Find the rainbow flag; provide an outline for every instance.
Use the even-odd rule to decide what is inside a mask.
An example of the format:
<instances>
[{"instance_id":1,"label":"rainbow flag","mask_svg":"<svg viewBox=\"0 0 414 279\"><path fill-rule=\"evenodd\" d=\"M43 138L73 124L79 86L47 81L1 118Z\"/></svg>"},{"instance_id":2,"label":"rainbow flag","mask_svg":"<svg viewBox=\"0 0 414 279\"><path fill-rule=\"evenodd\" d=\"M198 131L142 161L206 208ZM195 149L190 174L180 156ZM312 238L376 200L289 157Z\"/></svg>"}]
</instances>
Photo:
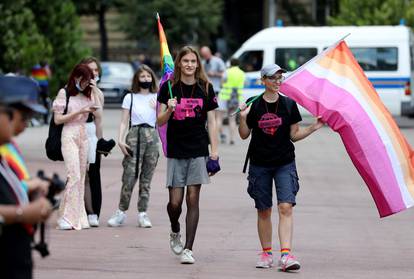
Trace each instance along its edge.
<instances>
[{"instance_id":1,"label":"rainbow flag","mask_svg":"<svg viewBox=\"0 0 414 279\"><path fill-rule=\"evenodd\" d=\"M37 64L32 68L31 73L32 78L33 78L42 86L47 86L48 84L48 75L46 69Z\"/></svg>"},{"instance_id":2,"label":"rainbow flag","mask_svg":"<svg viewBox=\"0 0 414 279\"><path fill-rule=\"evenodd\" d=\"M166 82L171 82L170 80L172 79L174 70L174 62L169 50L167 41L164 30L160 21L159 15L157 13L157 18L159 35L161 54L160 53L161 61L162 76L159 88ZM164 155L167 156L167 140L166 138L167 124L157 127L161 141ZM158 108L160 104L157 101L157 114L158 112ZM170 94L172 94L171 89L170 90Z\"/></svg>"},{"instance_id":3,"label":"rainbow flag","mask_svg":"<svg viewBox=\"0 0 414 279\"><path fill-rule=\"evenodd\" d=\"M345 42L343 40L329 48L292 73L282 84L280 91L294 100L309 111L315 116L321 116L323 121L329 125L334 131L338 132L353 163L369 189L379 212L381 218L409 208L414 205L414 167L413 152L391 115L383 104L374 88L367 78Z\"/></svg>"},{"instance_id":4,"label":"rainbow flag","mask_svg":"<svg viewBox=\"0 0 414 279\"><path fill-rule=\"evenodd\" d=\"M17 146L13 143L8 143L1 146L0 147L0 156L5 159L7 163L16 175L19 180L24 182L26 180L30 179L30 175L27 167L22 156L20 151ZM23 187L27 190L25 185L23 182Z\"/></svg>"}]
</instances>

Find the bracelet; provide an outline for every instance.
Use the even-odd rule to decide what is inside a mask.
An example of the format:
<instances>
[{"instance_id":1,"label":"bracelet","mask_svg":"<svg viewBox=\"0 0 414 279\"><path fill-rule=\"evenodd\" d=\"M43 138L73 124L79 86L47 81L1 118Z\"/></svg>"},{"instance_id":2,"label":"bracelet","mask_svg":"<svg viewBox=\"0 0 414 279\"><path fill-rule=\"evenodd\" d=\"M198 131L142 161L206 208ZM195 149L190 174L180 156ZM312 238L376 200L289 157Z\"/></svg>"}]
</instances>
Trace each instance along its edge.
<instances>
[{"instance_id":1,"label":"bracelet","mask_svg":"<svg viewBox=\"0 0 414 279\"><path fill-rule=\"evenodd\" d=\"M21 223L23 220L23 209L20 207L18 207L15 212L16 214L16 221L17 223Z\"/></svg>"}]
</instances>

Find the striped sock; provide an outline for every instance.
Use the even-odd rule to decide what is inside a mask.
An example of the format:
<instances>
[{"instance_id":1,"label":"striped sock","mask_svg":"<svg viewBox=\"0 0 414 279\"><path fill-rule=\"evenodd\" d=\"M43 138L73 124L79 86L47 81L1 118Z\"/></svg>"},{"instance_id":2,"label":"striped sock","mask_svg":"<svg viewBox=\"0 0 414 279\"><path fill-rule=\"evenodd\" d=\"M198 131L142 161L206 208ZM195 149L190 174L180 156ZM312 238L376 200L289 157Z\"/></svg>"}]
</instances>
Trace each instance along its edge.
<instances>
[{"instance_id":1,"label":"striped sock","mask_svg":"<svg viewBox=\"0 0 414 279\"><path fill-rule=\"evenodd\" d=\"M288 255L289 255L290 251L290 249L288 248L282 248L281 251L281 257Z\"/></svg>"},{"instance_id":2,"label":"striped sock","mask_svg":"<svg viewBox=\"0 0 414 279\"><path fill-rule=\"evenodd\" d=\"M267 247L269 248L263 248L263 252L268 253L266 254L272 255L272 247Z\"/></svg>"}]
</instances>

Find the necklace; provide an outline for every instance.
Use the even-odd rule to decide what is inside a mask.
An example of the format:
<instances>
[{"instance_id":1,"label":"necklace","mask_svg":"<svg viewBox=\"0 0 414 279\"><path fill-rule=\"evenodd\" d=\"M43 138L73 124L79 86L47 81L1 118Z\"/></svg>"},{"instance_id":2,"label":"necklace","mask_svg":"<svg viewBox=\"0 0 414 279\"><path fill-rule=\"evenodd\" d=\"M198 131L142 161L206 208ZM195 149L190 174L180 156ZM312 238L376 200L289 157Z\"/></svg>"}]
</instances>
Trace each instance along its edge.
<instances>
[{"instance_id":1,"label":"necklace","mask_svg":"<svg viewBox=\"0 0 414 279\"><path fill-rule=\"evenodd\" d=\"M185 109L185 116L188 117L190 116L190 111L192 110L192 106L189 107L191 108L187 107L183 108ZM190 97L192 100L193 96L195 90L195 87L196 83L194 83L192 87L192 89ZM182 86L182 82L180 81L181 98L184 98L185 97ZM182 100L181 103L183 102Z\"/></svg>"},{"instance_id":2,"label":"necklace","mask_svg":"<svg viewBox=\"0 0 414 279\"><path fill-rule=\"evenodd\" d=\"M274 113L277 115L278 106L280 98L280 96L275 103L275 109ZM268 103L265 99L263 99L265 103L266 110L267 114L268 112L269 114Z\"/></svg>"}]
</instances>

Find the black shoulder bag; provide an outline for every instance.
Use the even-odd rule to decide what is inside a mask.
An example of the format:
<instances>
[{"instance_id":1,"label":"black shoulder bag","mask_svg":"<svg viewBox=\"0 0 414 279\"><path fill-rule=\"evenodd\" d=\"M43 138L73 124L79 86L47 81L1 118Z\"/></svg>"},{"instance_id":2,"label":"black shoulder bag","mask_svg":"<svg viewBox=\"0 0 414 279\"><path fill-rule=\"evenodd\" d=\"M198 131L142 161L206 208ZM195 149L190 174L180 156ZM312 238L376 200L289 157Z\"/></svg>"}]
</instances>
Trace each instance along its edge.
<instances>
[{"instance_id":1,"label":"black shoulder bag","mask_svg":"<svg viewBox=\"0 0 414 279\"><path fill-rule=\"evenodd\" d=\"M53 112L51 120L49 124L49 128L48 137L45 144L46 154L49 159L55 161L64 161L61 149L61 137L63 126L65 124L56 125L54 119L54 114ZM68 108L69 99L70 97L67 91L65 89L66 99L66 105L64 110L63 115L67 114Z\"/></svg>"}]
</instances>

